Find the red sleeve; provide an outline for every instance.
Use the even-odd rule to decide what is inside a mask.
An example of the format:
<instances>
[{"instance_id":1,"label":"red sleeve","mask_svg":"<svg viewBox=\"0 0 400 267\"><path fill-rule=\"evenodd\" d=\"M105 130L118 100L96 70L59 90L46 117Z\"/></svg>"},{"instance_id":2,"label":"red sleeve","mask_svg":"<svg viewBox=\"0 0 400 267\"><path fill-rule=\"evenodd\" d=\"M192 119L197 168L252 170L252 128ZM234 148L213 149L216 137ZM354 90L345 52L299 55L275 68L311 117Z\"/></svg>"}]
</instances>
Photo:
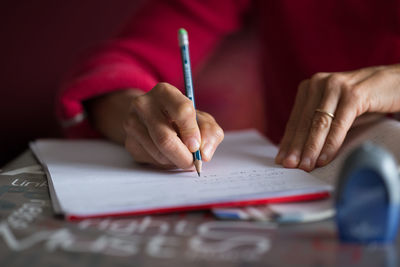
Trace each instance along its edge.
<instances>
[{"instance_id":1,"label":"red sleeve","mask_svg":"<svg viewBox=\"0 0 400 267\"><path fill-rule=\"evenodd\" d=\"M89 58L84 61L75 69L71 79L63 85L59 97L57 114L66 130L67 136L74 137L88 137L96 135L87 122L82 102L93 97L113 91L128 88L138 88L148 92L156 83L163 81L171 83L179 88L183 88L183 81L177 35L178 28L184 27L188 30L190 43L192 66L195 71L199 63L216 45L223 37L239 28L243 14L249 5L248 0L193 0L189 1L181 0L152 0L146 2L127 25L126 29L115 39L108 42L99 47Z\"/></svg>"}]
</instances>

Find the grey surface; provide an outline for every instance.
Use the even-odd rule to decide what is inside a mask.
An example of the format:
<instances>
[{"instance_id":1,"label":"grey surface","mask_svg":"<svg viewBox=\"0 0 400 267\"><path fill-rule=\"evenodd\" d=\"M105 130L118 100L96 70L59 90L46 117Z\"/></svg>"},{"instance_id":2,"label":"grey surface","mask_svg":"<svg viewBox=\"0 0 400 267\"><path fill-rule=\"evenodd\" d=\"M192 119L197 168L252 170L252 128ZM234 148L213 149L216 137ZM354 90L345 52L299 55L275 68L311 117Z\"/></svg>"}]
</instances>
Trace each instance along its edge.
<instances>
[{"instance_id":1,"label":"grey surface","mask_svg":"<svg viewBox=\"0 0 400 267\"><path fill-rule=\"evenodd\" d=\"M359 245L341 244L337 241L333 221L296 225L277 226L259 223L223 221L217 221L209 213L204 212L108 219L94 219L75 222L69 222L54 216L51 206L46 179L33 155L28 151L4 167L0 175L0 267L13 266L117 266L235 266L399 266L397 258L398 246Z\"/></svg>"}]
</instances>

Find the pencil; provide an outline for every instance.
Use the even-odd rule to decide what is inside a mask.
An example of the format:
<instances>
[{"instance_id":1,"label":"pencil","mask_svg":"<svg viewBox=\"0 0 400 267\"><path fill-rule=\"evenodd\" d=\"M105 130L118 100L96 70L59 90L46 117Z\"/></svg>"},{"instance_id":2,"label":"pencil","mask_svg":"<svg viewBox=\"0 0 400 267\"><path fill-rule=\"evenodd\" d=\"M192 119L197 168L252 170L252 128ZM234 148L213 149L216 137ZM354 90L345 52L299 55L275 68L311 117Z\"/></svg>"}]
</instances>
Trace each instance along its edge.
<instances>
[{"instance_id":1,"label":"pencil","mask_svg":"<svg viewBox=\"0 0 400 267\"><path fill-rule=\"evenodd\" d=\"M185 89L185 93L187 97L191 100L195 109L196 109L194 96L194 92L192 78L191 67L189 53L189 46L188 35L186 30L181 27L178 31L178 37L181 54L183 70ZM202 161L201 154L200 150L193 153L193 158L195 167L199 177L201 172L202 166Z\"/></svg>"}]
</instances>

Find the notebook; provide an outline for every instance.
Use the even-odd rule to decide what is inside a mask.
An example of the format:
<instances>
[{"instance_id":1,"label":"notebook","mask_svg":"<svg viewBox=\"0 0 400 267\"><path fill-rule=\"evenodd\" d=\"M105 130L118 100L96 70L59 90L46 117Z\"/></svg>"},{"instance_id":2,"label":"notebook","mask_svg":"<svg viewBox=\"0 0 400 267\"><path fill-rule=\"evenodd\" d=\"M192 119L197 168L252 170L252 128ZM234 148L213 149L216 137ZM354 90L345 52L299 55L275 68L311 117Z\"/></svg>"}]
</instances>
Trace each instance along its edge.
<instances>
[{"instance_id":1,"label":"notebook","mask_svg":"<svg viewBox=\"0 0 400 267\"><path fill-rule=\"evenodd\" d=\"M275 164L274 159L278 148L255 130L249 130L226 133L224 140L217 150L212 161L204 164L201 178L195 172L178 170L163 170L151 168L135 163L129 153L121 146L102 140L66 140L56 139L38 140L30 144L32 150L46 170L51 198L55 212L65 215L69 220L108 216L118 216L167 212L202 209L217 207L312 199L326 197L333 189L338 166L345 156L347 150L367 139L373 140L392 148L396 144L395 151L400 151L399 147L390 135L394 130L400 133L399 123L391 120L360 128L358 133L346 143L345 149L337 159L328 166L308 173L298 169L287 169ZM389 127L393 131L386 131Z\"/></svg>"}]
</instances>

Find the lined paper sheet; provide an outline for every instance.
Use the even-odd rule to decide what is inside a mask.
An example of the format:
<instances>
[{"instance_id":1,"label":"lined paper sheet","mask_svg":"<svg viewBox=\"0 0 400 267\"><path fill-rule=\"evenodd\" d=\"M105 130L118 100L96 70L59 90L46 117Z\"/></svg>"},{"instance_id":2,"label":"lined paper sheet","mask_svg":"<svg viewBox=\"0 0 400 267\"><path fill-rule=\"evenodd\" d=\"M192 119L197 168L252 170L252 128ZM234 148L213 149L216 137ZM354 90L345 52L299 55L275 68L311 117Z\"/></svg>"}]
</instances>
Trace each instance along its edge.
<instances>
[{"instance_id":1,"label":"lined paper sheet","mask_svg":"<svg viewBox=\"0 0 400 267\"><path fill-rule=\"evenodd\" d=\"M242 201L294 196L330 191L332 187L327 183L315 178L308 173L297 169L286 169L274 164L274 158L277 152L277 148L255 131L253 130L227 133L223 142L217 150L212 161L204 164L202 176L198 177L195 172L176 170L168 171L145 167L135 163L128 152L124 148L109 142L100 140L40 140L31 144L32 149L38 158L48 171L52 199L57 212L80 217L156 210L164 208L184 207Z\"/></svg>"}]
</instances>

